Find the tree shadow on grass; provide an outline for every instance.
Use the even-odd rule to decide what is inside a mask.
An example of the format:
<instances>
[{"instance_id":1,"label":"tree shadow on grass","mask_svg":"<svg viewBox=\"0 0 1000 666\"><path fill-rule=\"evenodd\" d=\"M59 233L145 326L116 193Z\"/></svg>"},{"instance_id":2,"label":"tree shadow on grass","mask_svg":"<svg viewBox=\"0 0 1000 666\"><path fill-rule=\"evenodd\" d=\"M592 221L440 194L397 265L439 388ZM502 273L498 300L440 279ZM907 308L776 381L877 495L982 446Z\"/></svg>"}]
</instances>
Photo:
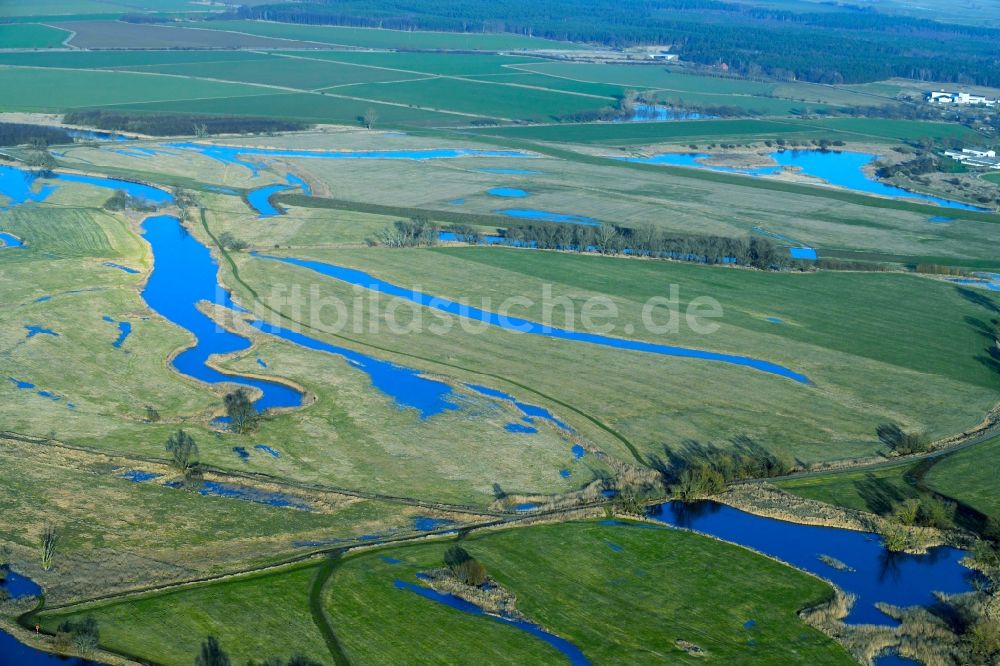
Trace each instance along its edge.
<instances>
[{"instance_id":1,"label":"tree shadow on grass","mask_svg":"<svg viewBox=\"0 0 1000 666\"><path fill-rule=\"evenodd\" d=\"M966 316L963 320L979 334L991 341L995 340L997 333L996 327L998 320L992 319L988 322L973 316Z\"/></svg>"},{"instance_id":2,"label":"tree shadow on grass","mask_svg":"<svg viewBox=\"0 0 1000 666\"><path fill-rule=\"evenodd\" d=\"M960 296L967 301L973 304L983 308L992 313L1000 313L1000 308L992 298L981 292L971 289L963 287L957 287L957 291Z\"/></svg>"},{"instance_id":3,"label":"tree shadow on grass","mask_svg":"<svg viewBox=\"0 0 1000 666\"><path fill-rule=\"evenodd\" d=\"M863 500L868 510L879 515L884 515L890 513L894 504L906 499L902 493L885 479L876 477L873 473L867 473L864 478L854 482L855 489Z\"/></svg>"},{"instance_id":4,"label":"tree shadow on grass","mask_svg":"<svg viewBox=\"0 0 1000 666\"><path fill-rule=\"evenodd\" d=\"M986 349L984 354L975 357L977 361L996 373L1000 373L1000 348L994 347Z\"/></svg>"}]
</instances>

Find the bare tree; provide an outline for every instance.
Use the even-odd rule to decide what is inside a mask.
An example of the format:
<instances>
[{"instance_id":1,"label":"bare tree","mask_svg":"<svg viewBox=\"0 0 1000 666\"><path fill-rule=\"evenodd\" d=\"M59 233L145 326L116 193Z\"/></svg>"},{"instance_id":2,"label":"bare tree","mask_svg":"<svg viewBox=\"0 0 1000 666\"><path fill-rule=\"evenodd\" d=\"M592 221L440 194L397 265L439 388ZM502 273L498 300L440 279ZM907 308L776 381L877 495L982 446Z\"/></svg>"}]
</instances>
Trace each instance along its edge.
<instances>
[{"instance_id":1,"label":"bare tree","mask_svg":"<svg viewBox=\"0 0 1000 666\"><path fill-rule=\"evenodd\" d=\"M378 113L376 109L370 106L365 112L363 116L363 123L366 129L373 129L374 126L378 119Z\"/></svg>"},{"instance_id":2,"label":"bare tree","mask_svg":"<svg viewBox=\"0 0 1000 666\"><path fill-rule=\"evenodd\" d=\"M41 563L43 570L47 571L51 569L52 563L56 550L58 539L58 532L52 525L46 525L41 536Z\"/></svg>"}]
</instances>

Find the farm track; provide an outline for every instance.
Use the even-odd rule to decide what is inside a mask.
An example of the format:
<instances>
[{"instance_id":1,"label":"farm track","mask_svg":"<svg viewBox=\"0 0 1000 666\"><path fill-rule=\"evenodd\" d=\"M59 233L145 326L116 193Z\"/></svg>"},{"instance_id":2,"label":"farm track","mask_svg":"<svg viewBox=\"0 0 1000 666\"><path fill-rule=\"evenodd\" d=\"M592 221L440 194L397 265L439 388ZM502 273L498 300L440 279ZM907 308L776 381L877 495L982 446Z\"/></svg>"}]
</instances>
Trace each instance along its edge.
<instances>
[{"instance_id":1,"label":"farm track","mask_svg":"<svg viewBox=\"0 0 1000 666\"><path fill-rule=\"evenodd\" d=\"M483 507L427 501L409 497L395 496L314 483L300 482L259 472L245 472L226 469L203 464L202 470L227 479L249 481L279 486L298 491L328 493L361 499L385 502L447 512L501 517L514 514L492 510ZM9 431L0 433L0 440L6 440L41 446L51 447L127 461L160 465L165 467L169 466L169 461L165 458L146 456L71 444Z\"/></svg>"},{"instance_id":2,"label":"farm track","mask_svg":"<svg viewBox=\"0 0 1000 666\"><path fill-rule=\"evenodd\" d=\"M501 527L513 527L520 523L571 517L609 504L610 500L606 499L570 507L539 511L528 514L512 515L506 518L466 525L458 529L447 528L430 532L387 538L375 544L367 543L318 549L276 562L235 570L221 574L163 585L151 586L104 595L70 603L46 607L43 596L37 606L15 618L19 625L30 631L35 630L37 614L47 611L72 611L140 596L155 595L182 589L206 587L235 578L278 575L290 566L321 558L327 559L318 569L309 589L308 604L313 620L321 634L334 661L337 666L348 666L350 662L343 650L324 608L323 597L330 580L338 567L348 555L384 548L388 546L416 542L438 537L461 539L473 531ZM119 655L129 659L135 659L130 655Z\"/></svg>"},{"instance_id":3,"label":"farm track","mask_svg":"<svg viewBox=\"0 0 1000 666\"><path fill-rule=\"evenodd\" d=\"M755 479L768 482L821 477L845 472L882 469L908 463L918 463L922 461L931 461L938 462L942 459L960 451L976 446L1000 435L1000 404L987 415L981 426L937 441L937 447L925 452L907 455L885 460L859 461L828 469L798 472L777 477Z\"/></svg>"}]
</instances>

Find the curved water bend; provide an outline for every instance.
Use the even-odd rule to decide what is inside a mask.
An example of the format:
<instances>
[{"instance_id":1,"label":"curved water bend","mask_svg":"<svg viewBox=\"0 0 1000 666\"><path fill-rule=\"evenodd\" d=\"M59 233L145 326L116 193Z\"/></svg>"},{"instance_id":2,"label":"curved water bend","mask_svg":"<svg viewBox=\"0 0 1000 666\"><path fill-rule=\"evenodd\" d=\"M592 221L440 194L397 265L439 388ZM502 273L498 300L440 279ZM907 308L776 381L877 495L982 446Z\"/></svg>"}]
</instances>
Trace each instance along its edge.
<instances>
[{"instance_id":1,"label":"curved water bend","mask_svg":"<svg viewBox=\"0 0 1000 666\"><path fill-rule=\"evenodd\" d=\"M224 374L206 365L209 357L216 354L228 354L250 348L249 339L227 331L198 309L197 304L203 300L232 309L241 310L218 283L218 266L207 248L187 232L176 217L161 215L148 218L142 223L143 237L151 246L154 256L153 270L141 295L148 306L173 323L194 335L196 344L175 357L172 362L173 367L182 374L210 384L233 383L259 389L264 395L254 404L259 411L269 408L296 407L302 405L302 395L297 391L280 383Z\"/></svg>"},{"instance_id":2,"label":"curved water bend","mask_svg":"<svg viewBox=\"0 0 1000 666\"><path fill-rule=\"evenodd\" d=\"M23 242L17 237L5 232L0 232L0 249L11 248L19 248L23 247Z\"/></svg>"},{"instance_id":3,"label":"curved water bend","mask_svg":"<svg viewBox=\"0 0 1000 666\"><path fill-rule=\"evenodd\" d=\"M378 279L360 270L345 268L323 262L265 255L254 253L255 257L301 266L345 282L398 297L436 310L478 321L507 330L557 339L576 341L614 348L682 358L692 358L748 367L764 372L788 378L803 384L811 384L808 377L777 364L748 357L699 350L573 331L556 328L532 321L506 316L403 288Z\"/></svg>"},{"instance_id":4,"label":"curved water bend","mask_svg":"<svg viewBox=\"0 0 1000 666\"><path fill-rule=\"evenodd\" d=\"M806 525L757 516L711 501L689 503L670 502L654 507L649 514L651 518L674 526L693 529L761 552L831 581L847 592L858 596L845 621L851 624L899 624L874 606L878 601L901 607L930 605L936 601L933 592L956 593L970 591L973 572L958 563L966 551L945 547L934 548L924 555L893 553L886 550L877 535L837 528ZM839 560L850 569L835 568L818 559L822 555Z\"/></svg>"},{"instance_id":5,"label":"curved water bend","mask_svg":"<svg viewBox=\"0 0 1000 666\"><path fill-rule=\"evenodd\" d=\"M349 349L332 345L291 330L284 329L262 321L257 320L248 323L260 331L306 348L339 356L356 368L368 374L373 386L385 394L392 397L399 407L417 409L423 420L445 411L458 409L459 405L453 401L453 391L449 384L426 377L416 370L373 358Z\"/></svg>"},{"instance_id":6,"label":"curved water bend","mask_svg":"<svg viewBox=\"0 0 1000 666\"><path fill-rule=\"evenodd\" d=\"M572 666L589 666L590 662L578 647L569 641L561 637L545 631L537 625L510 617L488 614L483 611L480 607L457 596L441 593L429 588L404 581L400 579L395 579L394 584L397 589L413 591L423 597L468 614L485 617L515 627L532 635L544 641L563 654L569 661Z\"/></svg>"}]
</instances>

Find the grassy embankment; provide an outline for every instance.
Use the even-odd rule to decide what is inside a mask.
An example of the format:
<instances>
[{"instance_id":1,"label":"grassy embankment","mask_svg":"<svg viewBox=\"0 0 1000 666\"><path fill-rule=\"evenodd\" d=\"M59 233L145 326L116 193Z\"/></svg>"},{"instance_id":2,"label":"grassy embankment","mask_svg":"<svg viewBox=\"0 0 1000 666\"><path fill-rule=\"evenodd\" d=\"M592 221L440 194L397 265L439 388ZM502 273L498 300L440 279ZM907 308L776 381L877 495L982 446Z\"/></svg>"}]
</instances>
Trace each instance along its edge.
<instances>
[{"instance_id":1,"label":"grassy embankment","mask_svg":"<svg viewBox=\"0 0 1000 666\"><path fill-rule=\"evenodd\" d=\"M1000 506L995 497L998 463L1000 459L1000 437L935 459L916 463L905 462L868 471L834 473L807 478L782 481L777 484L783 490L800 496L854 509L882 514L890 513L894 505L911 498L929 497L935 495L959 503L961 510L957 517L958 524L974 529L983 529L983 516L994 522L1000 519Z\"/></svg>"}]
</instances>

